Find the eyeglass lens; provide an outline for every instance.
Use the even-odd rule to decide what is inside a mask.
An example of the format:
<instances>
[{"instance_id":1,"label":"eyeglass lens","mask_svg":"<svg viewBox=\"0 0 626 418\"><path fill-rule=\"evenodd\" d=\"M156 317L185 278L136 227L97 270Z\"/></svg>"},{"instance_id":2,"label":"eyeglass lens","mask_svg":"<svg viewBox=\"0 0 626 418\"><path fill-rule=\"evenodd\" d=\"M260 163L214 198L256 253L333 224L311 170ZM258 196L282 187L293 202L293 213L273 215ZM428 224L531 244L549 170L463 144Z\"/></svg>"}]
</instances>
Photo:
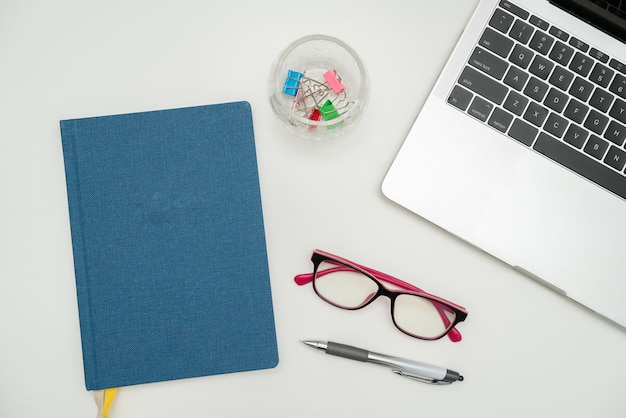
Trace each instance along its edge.
<instances>
[{"instance_id":1,"label":"eyeglass lens","mask_svg":"<svg viewBox=\"0 0 626 418\"><path fill-rule=\"evenodd\" d=\"M344 309L357 309L364 306L377 296L379 288L378 283L370 277L350 267L322 261L318 267L314 280L314 286L318 295L329 303ZM397 295L393 304L392 317L397 327L407 334L422 338L435 339L445 334L455 319L455 312L446 306L418 295L401 293Z\"/></svg>"}]
</instances>

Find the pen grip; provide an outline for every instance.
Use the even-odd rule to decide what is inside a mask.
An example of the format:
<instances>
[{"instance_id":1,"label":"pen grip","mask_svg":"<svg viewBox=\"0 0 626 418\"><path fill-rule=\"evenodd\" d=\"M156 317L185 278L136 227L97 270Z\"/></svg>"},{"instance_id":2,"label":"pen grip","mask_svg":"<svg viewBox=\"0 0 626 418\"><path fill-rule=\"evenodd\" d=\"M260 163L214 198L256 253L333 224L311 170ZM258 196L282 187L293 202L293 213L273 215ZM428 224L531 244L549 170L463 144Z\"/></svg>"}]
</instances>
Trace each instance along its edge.
<instances>
[{"instance_id":1,"label":"pen grip","mask_svg":"<svg viewBox=\"0 0 626 418\"><path fill-rule=\"evenodd\" d=\"M369 352L366 350L351 346L333 342L327 342L326 354L328 354L346 358L363 362L367 362L368 358Z\"/></svg>"}]
</instances>

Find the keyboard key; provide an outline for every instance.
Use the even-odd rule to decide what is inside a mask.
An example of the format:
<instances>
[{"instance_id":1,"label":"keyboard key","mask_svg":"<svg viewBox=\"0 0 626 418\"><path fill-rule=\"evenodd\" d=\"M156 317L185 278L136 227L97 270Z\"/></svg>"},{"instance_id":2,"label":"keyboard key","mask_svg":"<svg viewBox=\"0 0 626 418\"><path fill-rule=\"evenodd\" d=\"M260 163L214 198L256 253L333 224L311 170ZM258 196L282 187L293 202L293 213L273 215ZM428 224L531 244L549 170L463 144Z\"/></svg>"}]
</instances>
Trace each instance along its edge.
<instances>
[{"instance_id":1,"label":"keyboard key","mask_svg":"<svg viewBox=\"0 0 626 418\"><path fill-rule=\"evenodd\" d=\"M533 99L539 102L543 101L544 98L549 88L548 84L540 80L535 77L531 77L529 81L524 90L524 94Z\"/></svg>"},{"instance_id":2,"label":"keyboard key","mask_svg":"<svg viewBox=\"0 0 626 418\"><path fill-rule=\"evenodd\" d=\"M525 21L528 17L530 13L526 11L508 1L504 0L500 2L499 6L508 11L516 15Z\"/></svg>"},{"instance_id":3,"label":"keyboard key","mask_svg":"<svg viewBox=\"0 0 626 418\"><path fill-rule=\"evenodd\" d=\"M532 15L529 20L532 24L536 26L545 31L549 29L549 24L542 19L534 15Z\"/></svg>"},{"instance_id":4,"label":"keyboard key","mask_svg":"<svg viewBox=\"0 0 626 418\"><path fill-rule=\"evenodd\" d=\"M557 137L557 138L561 138L564 134L569 124L567 120L560 116L554 113L551 113L548 118L545 124L544 129L549 133Z\"/></svg>"},{"instance_id":5,"label":"keyboard key","mask_svg":"<svg viewBox=\"0 0 626 418\"><path fill-rule=\"evenodd\" d=\"M583 150L586 153L599 160L602 159L609 146L608 142L594 135L591 135L585 146Z\"/></svg>"},{"instance_id":6,"label":"keyboard key","mask_svg":"<svg viewBox=\"0 0 626 418\"><path fill-rule=\"evenodd\" d=\"M626 77L620 74L617 74L614 79L609 88L610 91L616 94L620 97L624 99L626 99Z\"/></svg>"},{"instance_id":7,"label":"keyboard key","mask_svg":"<svg viewBox=\"0 0 626 418\"><path fill-rule=\"evenodd\" d=\"M485 100L478 96L476 96L472 102L468 110L469 114L482 121L486 121L490 114L493 109L494 105L488 101Z\"/></svg>"},{"instance_id":8,"label":"keyboard key","mask_svg":"<svg viewBox=\"0 0 626 418\"><path fill-rule=\"evenodd\" d=\"M609 108L613 101L614 97L613 95L599 88L596 88L589 101L589 104L593 107L604 113L608 112Z\"/></svg>"},{"instance_id":9,"label":"keyboard key","mask_svg":"<svg viewBox=\"0 0 626 418\"><path fill-rule=\"evenodd\" d=\"M588 157L566 144L544 133L539 135L533 148L544 155L608 190L626 199L626 178L598 162Z\"/></svg>"},{"instance_id":10,"label":"keyboard key","mask_svg":"<svg viewBox=\"0 0 626 418\"><path fill-rule=\"evenodd\" d=\"M503 33L508 33L509 29L513 23L514 17L510 14L501 9L497 8L492 16L490 20L489 25Z\"/></svg>"},{"instance_id":11,"label":"keyboard key","mask_svg":"<svg viewBox=\"0 0 626 418\"><path fill-rule=\"evenodd\" d=\"M609 66L617 71L622 73L625 74L626 72L626 66L621 62L615 59L611 59L610 63L609 61Z\"/></svg>"},{"instance_id":12,"label":"keyboard key","mask_svg":"<svg viewBox=\"0 0 626 418\"><path fill-rule=\"evenodd\" d=\"M479 95L499 105L502 103L508 91L507 87L472 68L466 66L459 78L459 84Z\"/></svg>"},{"instance_id":13,"label":"keyboard key","mask_svg":"<svg viewBox=\"0 0 626 418\"><path fill-rule=\"evenodd\" d=\"M469 64L499 80L504 76L509 64L500 58L481 48L477 47L473 53L469 60Z\"/></svg>"},{"instance_id":14,"label":"keyboard key","mask_svg":"<svg viewBox=\"0 0 626 418\"><path fill-rule=\"evenodd\" d=\"M491 51L504 58L506 58L513 47L513 40L509 39L492 29L487 27L483 33L482 37L479 41L479 45Z\"/></svg>"},{"instance_id":15,"label":"keyboard key","mask_svg":"<svg viewBox=\"0 0 626 418\"><path fill-rule=\"evenodd\" d=\"M535 29L530 24L520 20L516 20L508 36L523 44L527 43L532 35Z\"/></svg>"},{"instance_id":16,"label":"keyboard key","mask_svg":"<svg viewBox=\"0 0 626 418\"><path fill-rule=\"evenodd\" d=\"M574 77L574 74L567 70L561 67L557 66L550 77L549 83L562 90L567 91Z\"/></svg>"},{"instance_id":17,"label":"keyboard key","mask_svg":"<svg viewBox=\"0 0 626 418\"><path fill-rule=\"evenodd\" d=\"M626 124L626 102L623 101L619 99L616 99L614 105L613 105L609 114L618 121L624 124Z\"/></svg>"},{"instance_id":18,"label":"keyboard key","mask_svg":"<svg viewBox=\"0 0 626 418\"><path fill-rule=\"evenodd\" d=\"M604 63L608 63L609 57L601 51L600 51L595 48L591 48L589 52L590 56Z\"/></svg>"},{"instance_id":19,"label":"keyboard key","mask_svg":"<svg viewBox=\"0 0 626 418\"><path fill-rule=\"evenodd\" d=\"M510 129L508 135L527 146L531 146L533 143L538 132L538 129L520 119L516 118L513 123Z\"/></svg>"},{"instance_id":20,"label":"keyboard key","mask_svg":"<svg viewBox=\"0 0 626 418\"><path fill-rule=\"evenodd\" d=\"M538 127L542 126L548 114L548 110L536 103L531 102L523 116L524 119Z\"/></svg>"},{"instance_id":21,"label":"keyboard key","mask_svg":"<svg viewBox=\"0 0 626 418\"><path fill-rule=\"evenodd\" d=\"M604 160L604 162L614 168L618 171L622 171L626 164L626 152L623 151L614 146L611 146Z\"/></svg>"},{"instance_id":22,"label":"keyboard key","mask_svg":"<svg viewBox=\"0 0 626 418\"><path fill-rule=\"evenodd\" d=\"M586 105L580 102L575 99L571 99L568 104L565 110L564 115L571 120L577 123L582 123L586 116L589 109Z\"/></svg>"},{"instance_id":23,"label":"keyboard key","mask_svg":"<svg viewBox=\"0 0 626 418\"><path fill-rule=\"evenodd\" d=\"M581 150L586 140L589 135L587 131L575 124L570 124L564 137L564 141L577 148Z\"/></svg>"},{"instance_id":24,"label":"keyboard key","mask_svg":"<svg viewBox=\"0 0 626 418\"><path fill-rule=\"evenodd\" d=\"M526 69L529 65L533 57L534 53L528 49L518 44L514 48L509 59L513 63L521 68Z\"/></svg>"},{"instance_id":25,"label":"keyboard key","mask_svg":"<svg viewBox=\"0 0 626 418\"><path fill-rule=\"evenodd\" d=\"M488 124L502 132L506 132L513 119L512 115L497 107L493 112L489 120Z\"/></svg>"},{"instance_id":26,"label":"keyboard key","mask_svg":"<svg viewBox=\"0 0 626 418\"><path fill-rule=\"evenodd\" d=\"M510 91L508 96L503 105L505 109L506 109L518 116L521 116L530 100L522 95L514 91Z\"/></svg>"},{"instance_id":27,"label":"keyboard key","mask_svg":"<svg viewBox=\"0 0 626 418\"><path fill-rule=\"evenodd\" d=\"M563 43L558 41L550 53L549 57L553 60L562 65L566 67L574 53L574 49L568 46Z\"/></svg>"},{"instance_id":28,"label":"keyboard key","mask_svg":"<svg viewBox=\"0 0 626 418\"><path fill-rule=\"evenodd\" d=\"M473 96L473 94L460 86L456 85L453 89L447 101L454 106L464 111L466 110Z\"/></svg>"},{"instance_id":29,"label":"keyboard key","mask_svg":"<svg viewBox=\"0 0 626 418\"><path fill-rule=\"evenodd\" d=\"M605 130L604 138L610 141L621 147L626 139L626 127L622 125L615 121L611 121L608 126L606 132Z\"/></svg>"},{"instance_id":30,"label":"keyboard key","mask_svg":"<svg viewBox=\"0 0 626 418\"><path fill-rule=\"evenodd\" d=\"M594 68L589 77L591 81L601 86L606 88L613 77L614 71L603 65L598 62L594 67Z\"/></svg>"},{"instance_id":31,"label":"keyboard key","mask_svg":"<svg viewBox=\"0 0 626 418\"><path fill-rule=\"evenodd\" d=\"M574 57L569 67L571 70L585 77L589 74L593 65L593 60L589 57L577 52Z\"/></svg>"},{"instance_id":32,"label":"keyboard key","mask_svg":"<svg viewBox=\"0 0 626 418\"><path fill-rule=\"evenodd\" d=\"M554 38L541 31L536 31L531 40L529 46L534 50L544 55L547 55L554 42Z\"/></svg>"},{"instance_id":33,"label":"keyboard key","mask_svg":"<svg viewBox=\"0 0 626 418\"><path fill-rule=\"evenodd\" d=\"M569 38L569 34L554 26L552 26L549 31L550 34L563 41L567 41Z\"/></svg>"},{"instance_id":34,"label":"keyboard key","mask_svg":"<svg viewBox=\"0 0 626 418\"><path fill-rule=\"evenodd\" d=\"M529 67L529 71L533 74L544 80L546 80L550 74L554 66L554 63L539 55L536 55Z\"/></svg>"},{"instance_id":35,"label":"keyboard key","mask_svg":"<svg viewBox=\"0 0 626 418\"><path fill-rule=\"evenodd\" d=\"M593 85L589 82L579 77L576 77L569 91L572 95L579 99L583 101L587 101L587 100L591 94L593 89Z\"/></svg>"},{"instance_id":36,"label":"keyboard key","mask_svg":"<svg viewBox=\"0 0 626 418\"><path fill-rule=\"evenodd\" d=\"M572 37L569 42L569 46L570 45L586 53L589 48L589 45L582 41L574 37Z\"/></svg>"},{"instance_id":37,"label":"keyboard key","mask_svg":"<svg viewBox=\"0 0 626 418\"><path fill-rule=\"evenodd\" d=\"M603 133L608 123L608 118L602 114L592 109L589 114L585 121L584 125L586 128L599 135Z\"/></svg>"},{"instance_id":38,"label":"keyboard key","mask_svg":"<svg viewBox=\"0 0 626 418\"><path fill-rule=\"evenodd\" d=\"M562 112L566 105L568 101L569 97L564 93L554 88L551 88L548 93L544 102L545 105L558 113Z\"/></svg>"},{"instance_id":39,"label":"keyboard key","mask_svg":"<svg viewBox=\"0 0 626 418\"><path fill-rule=\"evenodd\" d=\"M528 73L525 72L515 66L510 66L507 74L504 79L504 83L515 89L519 91L525 86L526 82L529 77Z\"/></svg>"}]
</instances>

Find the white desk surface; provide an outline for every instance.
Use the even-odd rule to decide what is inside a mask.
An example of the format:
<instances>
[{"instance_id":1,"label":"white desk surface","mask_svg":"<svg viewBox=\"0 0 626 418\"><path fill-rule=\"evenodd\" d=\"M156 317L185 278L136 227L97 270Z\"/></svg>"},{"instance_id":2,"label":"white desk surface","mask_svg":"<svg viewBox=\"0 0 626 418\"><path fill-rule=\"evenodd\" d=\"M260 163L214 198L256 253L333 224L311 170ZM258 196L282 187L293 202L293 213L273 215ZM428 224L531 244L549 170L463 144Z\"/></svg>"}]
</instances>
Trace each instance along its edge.
<instances>
[{"instance_id":1,"label":"white desk surface","mask_svg":"<svg viewBox=\"0 0 626 418\"><path fill-rule=\"evenodd\" d=\"M476 0L364 2L360 0L320 3L279 1L56 1L4 0L0 6L0 192L0 417L96 417L96 405L84 384L59 124L60 119L248 100L253 110L280 358L276 369L121 388L110 418L217 417L421 416L426 417L625 417L626 333L382 197L380 186L382 178L476 4ZM371 97L364 119L339 141L315 144L290 136L273 115L266 94L266 81L271 64L280 51L293 40L315 32L335 36L352 46L364 61L371 79ZM463 342L423 342L406 336L393 328L385 299L360 312L343 311L321 302L310 287L295 286L293 275L311 270L310 253L317 247L382 270L467 307L470 317L458 327L464 336ZM418 383L396 376L387 369L316 353L298 341L307 338L328 339L445 366L465 374L465 381L442 387Z\"/></svg>"}]
</instances>

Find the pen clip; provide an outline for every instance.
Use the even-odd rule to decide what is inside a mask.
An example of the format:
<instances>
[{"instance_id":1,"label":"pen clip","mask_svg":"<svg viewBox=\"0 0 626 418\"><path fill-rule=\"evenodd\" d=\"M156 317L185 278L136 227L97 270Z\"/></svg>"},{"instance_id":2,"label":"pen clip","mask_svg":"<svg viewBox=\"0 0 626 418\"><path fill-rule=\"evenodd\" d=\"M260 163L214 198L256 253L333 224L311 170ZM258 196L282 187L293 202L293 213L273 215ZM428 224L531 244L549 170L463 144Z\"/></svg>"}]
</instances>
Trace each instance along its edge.
<instances>
[{"instance_id":1,"label":"pen clip","mask_svg":"<svg viewBox=\"0 0 626 418\"><path fill-rule=\"evenodd\" d=\"M408 373L402 370L398 369L392 369L393 373L406 378L424 383L438 385L447 385L453 382L448 382L424 377Z\"/></svg>"}]
</instances>

